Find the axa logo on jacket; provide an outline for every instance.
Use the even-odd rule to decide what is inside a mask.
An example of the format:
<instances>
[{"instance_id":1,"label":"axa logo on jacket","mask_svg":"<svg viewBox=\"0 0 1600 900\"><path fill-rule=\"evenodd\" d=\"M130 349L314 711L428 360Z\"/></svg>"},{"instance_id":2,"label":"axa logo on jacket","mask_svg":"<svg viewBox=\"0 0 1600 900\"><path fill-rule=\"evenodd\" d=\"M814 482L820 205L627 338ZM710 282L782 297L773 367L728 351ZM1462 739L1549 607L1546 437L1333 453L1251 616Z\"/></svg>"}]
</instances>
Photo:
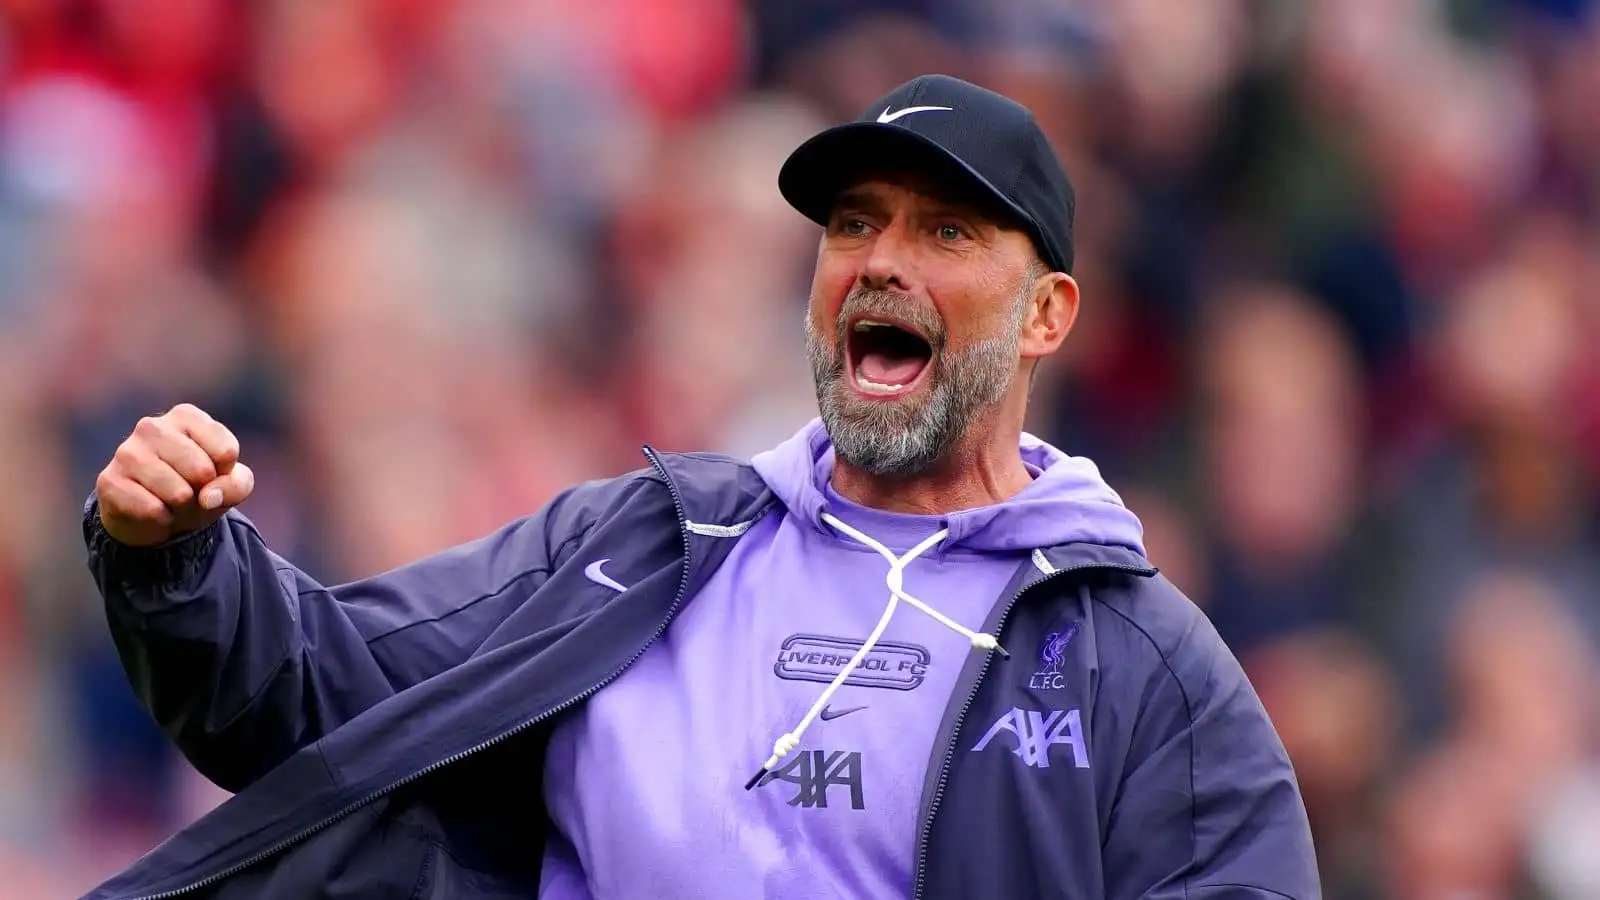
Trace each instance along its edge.
<instances>
[{"instance_id":1,"label":"axa logo on jacket","mask_svg":"<svg viewBox=\"0 0 1600 900\"><path fill-rule=\"evenodd\" d=\"M1052 749L1060 744L1069 747L1075 768L1087 769L1090 765L1079 709L1061 710L1025 710L1015 707L999 717L972 749L975 753L982 751L1002 733L1008 732L1015 737L1015 745L1011 750L1029 767L1050 768Z\"/></svg>"}]
</instances>

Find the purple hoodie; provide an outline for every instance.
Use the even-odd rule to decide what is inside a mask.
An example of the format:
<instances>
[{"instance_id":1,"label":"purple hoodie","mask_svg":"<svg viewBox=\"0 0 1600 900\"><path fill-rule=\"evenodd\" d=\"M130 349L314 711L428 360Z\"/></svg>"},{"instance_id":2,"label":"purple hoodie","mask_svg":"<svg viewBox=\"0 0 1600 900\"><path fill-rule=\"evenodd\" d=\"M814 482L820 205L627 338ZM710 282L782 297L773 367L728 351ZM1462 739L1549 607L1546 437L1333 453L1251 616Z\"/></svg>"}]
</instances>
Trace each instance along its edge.
<instances>
[{"instance_id":1,"label":"purple hoodie","mask_svg":"<svg viewBox=\"0 0 1600 900\"><path fill-rule=\"evenodd\" d=\"M993 637L976 633L1017 568L1035 549L1071 542L1119 545L1143 553L1140 524L1088 460L1068 456L1025 434L1019 450L1035 482L1005 503L939 516L893 514L852 504L831 490L833 449L819 420L752 464L782 502L782 511L753 523L715 523L745 532L724 564L638 662L554 729L545 766L546 799L555 828L546 847L540 898L551 900L689 896L713 898L907 897L910 893L917 812L928 759L960 668L968 655L993 646ZM787 752L775 761L775 741Z\"/></svg>"}]
</instances>

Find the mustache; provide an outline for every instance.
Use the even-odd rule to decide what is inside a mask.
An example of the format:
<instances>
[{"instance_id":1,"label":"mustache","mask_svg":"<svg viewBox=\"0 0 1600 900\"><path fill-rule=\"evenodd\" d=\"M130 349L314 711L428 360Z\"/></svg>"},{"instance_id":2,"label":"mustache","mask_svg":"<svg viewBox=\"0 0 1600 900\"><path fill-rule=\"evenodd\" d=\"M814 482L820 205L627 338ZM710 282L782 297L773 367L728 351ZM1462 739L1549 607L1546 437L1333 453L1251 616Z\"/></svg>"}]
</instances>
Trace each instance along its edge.
<instances>
[{"instance_id":1,"label":"mustache","mask_svg":"<svg viewBox=\"0 0 1600 900\"><path fill-rule=\"evenodd\" d=\"M858 288L851 291L842 304L836 322L837 344L842 354L847 340L851 320L862 317L893 320L911 327L928 342L936 358L944 344L946 335L943 321L935 310L904 294L891 291L866 288Z\"/></svg>"}]
</instances>

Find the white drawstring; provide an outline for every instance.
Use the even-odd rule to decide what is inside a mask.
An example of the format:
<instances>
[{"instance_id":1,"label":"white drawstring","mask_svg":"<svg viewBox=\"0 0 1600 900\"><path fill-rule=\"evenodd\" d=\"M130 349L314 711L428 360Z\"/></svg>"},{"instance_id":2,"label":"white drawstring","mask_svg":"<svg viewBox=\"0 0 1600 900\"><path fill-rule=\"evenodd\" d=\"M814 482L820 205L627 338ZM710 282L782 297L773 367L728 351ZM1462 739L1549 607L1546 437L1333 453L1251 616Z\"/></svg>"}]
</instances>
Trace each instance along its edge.
<instances>
[{"instance_id":1,"label":"white drawstring","mask_svg":"<svg viewBox=\"0 0 1600 900\"><path fill-rule=\"evenodd\" d=\"M903 557L897 558L891 550L870 536L825 513L821 517L831 525L884 556L892 565L886 580L894 596L914 606L952 630L964 636L977 648L987 650L999 649L998 641L993 636L972 630L954 621L917 598L900 590L903 580L903 569L914 559L947 535L948 530L941 530L910 551Z\"/></svg>"},{"instance_id":2,"label":"white drawstring","mask_svg":"<svg viewBox=\"0 0 1600 900\"><path fill-rule=\"evenodd\" d=\"M964 635L974 647L984 650L997 650L1008 659L1008 654L993 635L974 631L954 621L903 590L905 569L910 563L947 536L948 530L942 529L931 535L902 556L897 557L894 552L880 542L829 514L823 513L822 520L883 556L891 564L884 580L891 594L879 621L858 650L828 685L796 727L776 740L772 754L763 766L745 785L746 790L752 789L790 753L797 747L803 734L836 692L871 652L887 627L900 600L905 601L952 630Z\"/></svg>"}]
</instances>

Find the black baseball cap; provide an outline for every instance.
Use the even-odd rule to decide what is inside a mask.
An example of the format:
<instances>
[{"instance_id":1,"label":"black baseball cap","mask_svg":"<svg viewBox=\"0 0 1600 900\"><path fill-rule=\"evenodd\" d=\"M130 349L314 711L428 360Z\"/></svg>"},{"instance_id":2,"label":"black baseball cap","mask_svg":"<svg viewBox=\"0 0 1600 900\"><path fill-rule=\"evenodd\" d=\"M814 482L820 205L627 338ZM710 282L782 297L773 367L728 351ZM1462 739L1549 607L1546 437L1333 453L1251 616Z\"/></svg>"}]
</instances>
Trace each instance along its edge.
<instances>
[{"instance_id":1,"label":"black baseball cap","mask_svg":"<svg viewBox=\"0 0 1600 900\"><path fill-rule=\"evenodd\" d=\"M951 76L930 73L904 83L871 105L856 121L831 127L810 138L790 155L779 173L779 188L788 203L812 221L826 225L838 194L867 172L914 170L949 179L998 204L1018 219L1031 236L1040 255L1055 271L1072 272L1075 193L1058 157L1028 108L1005 96Z\"/></svg>"}]
</instances>

